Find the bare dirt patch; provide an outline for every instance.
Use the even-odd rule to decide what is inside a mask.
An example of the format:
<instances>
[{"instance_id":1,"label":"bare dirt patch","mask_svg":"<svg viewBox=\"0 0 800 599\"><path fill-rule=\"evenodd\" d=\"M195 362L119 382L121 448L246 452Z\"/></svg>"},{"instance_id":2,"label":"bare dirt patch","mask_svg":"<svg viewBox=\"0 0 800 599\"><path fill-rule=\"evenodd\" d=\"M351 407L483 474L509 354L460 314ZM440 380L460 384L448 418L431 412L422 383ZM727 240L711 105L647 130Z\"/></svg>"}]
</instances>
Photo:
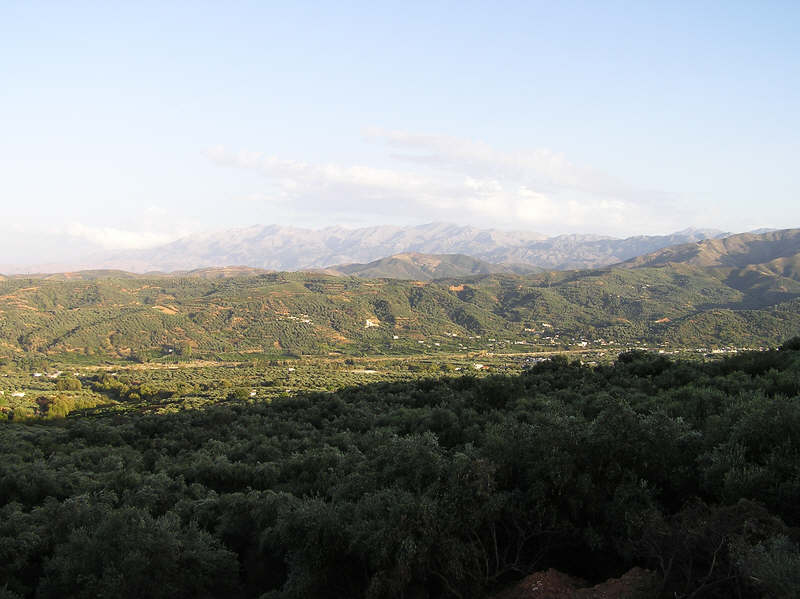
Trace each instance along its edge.
<instances>
[{"instance_id":1,"label":"bare dirt patch","mask_svg":"<svg viewBox=\"0 0 800 599\"><path fill-rule=\"evenodd\" d=\"M650 599L658 595L658 582L655 573L637 567L630 570L619 578L609 580L594 586L588 586L586 582L553 569L537 572L525 578L515 586L496 595L491 599Z\"/></svg>"}]
</instances>

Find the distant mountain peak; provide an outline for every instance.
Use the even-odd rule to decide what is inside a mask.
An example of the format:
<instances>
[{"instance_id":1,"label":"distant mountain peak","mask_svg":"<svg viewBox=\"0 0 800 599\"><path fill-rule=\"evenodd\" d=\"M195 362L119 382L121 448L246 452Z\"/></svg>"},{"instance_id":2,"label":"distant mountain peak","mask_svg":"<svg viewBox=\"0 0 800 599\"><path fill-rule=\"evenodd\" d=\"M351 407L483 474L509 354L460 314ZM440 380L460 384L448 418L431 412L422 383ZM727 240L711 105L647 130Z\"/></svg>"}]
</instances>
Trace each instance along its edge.
<instances>
[{"instance_id":1,"label":"distant mountain peak","mask_svg":"<svg viewBox=\"0 0 800 599\"><path fill-rule=\"evenodd\" d=\"M703 238L717 238L731 235L731 233L712 228L704 228L688 227L680 231L673 233L672 236L700 237Z\"/></svg>"},{"instance_id":2,"label":"distant mountain peak","mask_svg":"<svg viewBox=\"0 0 800 599\"><path fill-rule=\"evenodd\" d=\"M99 251L93 257L62 265L58 270L95 269L117 269L141 273L151 271L169 272L238 265L269 270L292 271L324 268L333 264L366 264L388 256L409 255L464 255L495 265L499 264L555 270L603 267L670 246L725 235L714 229L687 229L669 235L628 237L624 239L592 234L568 234L550 237L532 231L486 229L444 222L433 222L414 226L383 225L355 228L333 225L319 229L314 229L274 224L257 225L193 234L154 248L118 252L111 255ZM52 269L17 267L6 272L56 272Z\"/></svg>"}]
</instances>

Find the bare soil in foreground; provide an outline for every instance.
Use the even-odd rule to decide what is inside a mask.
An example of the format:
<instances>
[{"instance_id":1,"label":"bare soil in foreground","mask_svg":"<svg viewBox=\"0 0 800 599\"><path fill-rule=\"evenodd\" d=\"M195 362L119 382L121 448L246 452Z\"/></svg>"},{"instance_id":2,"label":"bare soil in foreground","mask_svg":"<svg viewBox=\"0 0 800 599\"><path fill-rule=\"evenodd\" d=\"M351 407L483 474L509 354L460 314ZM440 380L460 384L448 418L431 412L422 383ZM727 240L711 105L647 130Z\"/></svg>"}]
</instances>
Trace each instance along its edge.
<instances>
[{"instance_id":1,"label":"bare soil in foreground","mask_svg":"<svg viewBox=\"0 0 800 599\"><path fill-rule=\"evenodd\" d=\"M658 596L658 584L656 576L653 572L639 568L633 568L619 578L611 579L594 586L588 586L586 582L553 569L537 572L528 576L513 587L495 595L492 599L648 599Z\"/></svg>"}]
</instances>

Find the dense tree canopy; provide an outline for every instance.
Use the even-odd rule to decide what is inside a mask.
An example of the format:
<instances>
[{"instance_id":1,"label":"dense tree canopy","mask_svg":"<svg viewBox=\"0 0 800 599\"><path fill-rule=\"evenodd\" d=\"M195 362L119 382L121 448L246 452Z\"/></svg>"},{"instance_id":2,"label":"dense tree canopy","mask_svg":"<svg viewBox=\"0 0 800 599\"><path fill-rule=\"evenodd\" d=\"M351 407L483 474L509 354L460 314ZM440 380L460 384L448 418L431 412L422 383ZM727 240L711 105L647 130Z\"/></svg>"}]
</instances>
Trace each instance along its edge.
<instances>
[{"instance_id":1,"label":"dense tree canopy","mask_svg":"<svg viewBox=\"0 0 800 599\"><path fill-rule=\"evenodd\" d=\"M264 403L238 402L165 415L123 413L5 424L0 428L0 587L1 597L462 597L481 597L530 571L552 566L593 581L615 576L635 564L657 570L668 597L796 597L800 514L800 355L794 339L778 351L754 352L708 363L677 361L646 352L623 353L614 365L587 366L561 358L537 364L519 376L459 377L362 385L328 393L305 393Z\"/></svg>"}]
</instances>

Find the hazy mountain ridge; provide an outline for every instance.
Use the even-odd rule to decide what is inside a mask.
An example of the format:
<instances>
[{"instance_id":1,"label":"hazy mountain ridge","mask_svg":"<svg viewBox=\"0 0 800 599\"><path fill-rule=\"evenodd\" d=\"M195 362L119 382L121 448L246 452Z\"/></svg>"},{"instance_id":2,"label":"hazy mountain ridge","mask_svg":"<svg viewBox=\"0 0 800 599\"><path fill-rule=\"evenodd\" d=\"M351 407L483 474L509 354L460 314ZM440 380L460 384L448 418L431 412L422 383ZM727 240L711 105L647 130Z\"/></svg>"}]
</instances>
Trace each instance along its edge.
<instances>
[{"instance_id":1,"label":"hazy mountain ridge","mask_svg":"<svg viewBox=\"0 0 800 599\"><path fill-rule=\"evenodd\" d=\"M96 269L72 271L53 273L41 273L19 274L5 276L0 274L0 281L27 279L55 281L90 281L106 279L154 279L177 278L219 279L266 274L273 272L269 270L247 267L231 266L229 267L213 267L171 272L152 271L144 273L138 273L121 270L109 269Z\"/></svg>"},{"instance_id":2,"label":"hazy mountain ridge","mask_svg":"<svg viewBox=\"0 0 800 599\"><path fill-rule=\"evenodd\" d=\"M726 236L722 231L703 229L690 229L663 236L636 236L623 239L594 235L562 235L550 238L534 232L505 231L442 223L432 223L411 227L381 226L352 229L333 227L317 230L269 225L192 235L152 249L121 252L104 257L99 267L139 272L156 271L180 271L200 268L238 265L272 270L291 271L326 268L332 265L365 264L390 256L408 253L431 254L462 254L494 264L517 264L549 269L568 269L595 268L619 262L672 245Z\"/></svg>"},{"instance_id":3,"label":"hazy mountain ridge","mask_svg":"<svg viewBox=\"0 0 800 599\"><path fill-rule=\"evenodd\" d=\"M655 236L640 235L621 239L587 235L563 235L532 243L524 247L507 250L497 250L484 258L494 262L514 262L534 265L543 268L558 270L596 268L612 264L666 247L712 238L722 238L730 234L718 230L710 229L686 229L669 235Z\"/></svg>"},{"instance_id":4,"label":"hazy mountain ridge","mask_svg":"<svg viewBox=\"0 0 800 599\"><path fill-rule=\"evenodd\" d=\"M324 268L336 264L365 263L396 254L410 252L429 254L460 253L473 255L487 252L502 246L516 246L545 238L538 233L486 230L443 223L431 223L413 227L381 226L351 229L336 226L318 230L270 225L191 235L168 244L147 250L118 253L108 258L108 264L117 264L128 270L141 272L151 270L165 271L188 270L207 267L238 265L275 270L292 271Z\"/></svg>"}]
</instances>

